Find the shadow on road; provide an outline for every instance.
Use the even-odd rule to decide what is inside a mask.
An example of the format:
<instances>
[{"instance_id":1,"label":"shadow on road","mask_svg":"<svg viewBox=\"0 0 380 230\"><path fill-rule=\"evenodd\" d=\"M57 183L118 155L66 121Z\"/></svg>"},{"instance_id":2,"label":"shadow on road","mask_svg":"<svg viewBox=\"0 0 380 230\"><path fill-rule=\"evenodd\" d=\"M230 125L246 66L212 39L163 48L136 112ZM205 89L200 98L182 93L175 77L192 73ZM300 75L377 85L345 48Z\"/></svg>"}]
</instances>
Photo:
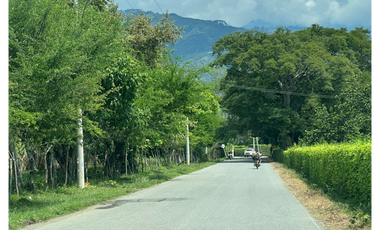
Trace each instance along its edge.
<instances>
[{"instance_id":1,"label":"shadow on road","mask_svg":"<svg viewBox=\"0 0 380 230\"><path fill-rule=\"evenodd\" d=\"M145 199L124 199L107 201L100 204L103 207L99 207L95 209L109 209L117 207L123 205L127 203L140 203L151 202L149 203L156 202L175 202L187 200L190 198L149 198Z\"/></svg>"}]
</instances>

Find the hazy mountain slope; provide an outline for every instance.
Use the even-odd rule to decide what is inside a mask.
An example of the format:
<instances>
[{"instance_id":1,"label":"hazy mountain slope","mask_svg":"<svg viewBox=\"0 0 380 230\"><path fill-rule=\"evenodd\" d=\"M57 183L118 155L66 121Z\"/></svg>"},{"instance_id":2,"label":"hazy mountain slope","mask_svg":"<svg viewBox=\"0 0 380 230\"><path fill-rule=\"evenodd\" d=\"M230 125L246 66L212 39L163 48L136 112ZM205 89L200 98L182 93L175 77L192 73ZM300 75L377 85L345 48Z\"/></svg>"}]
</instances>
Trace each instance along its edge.
<instances>
[{"instance_id":1,"label":"hazy mountain slope","mask_svg":"<svg viewBox=\"0 0 380 230\"><path fill-rule=\"evenodd\" d=\"M274 31L279 27L281 26L289 29L292 31L303 30L312 25L305 26L297 25L282 25L274 23L272 23L258 19L257 20L253 20L242 27L246 28L248 30L257 30L265 32L270 33ZM322 24L321 26L335 29L346 28L348 31L353 30L357 27L353 26L348 26L337 23L335 24ZM364 29L368 29L370 30L372 29L364 26L363 27Z\"/></svg>"},{"instance_id":2,"label":"hazy mountain slope","mask_svg":"<svg viewBox=\"0 0 380 230\"><path fill-rule=\"evenodd\" d=\"M176 44L172 49L174 49L173 55L180 56L183 61L191 61L198 66L206 65L213 60L212 53L212 45L220 38L230 33L237 31L244 31L247 29L230 26L225 22L220 20L213 21L196 19L182 17L176 14L170 14L171 19L172 19L177 27L185 27L182 33L183 39L178 40ZM144 12L147 16L153 19L152 23L157 23L162 14L155 13L148 11L149 12ZM135 15L139 14L142 10L127 10L122 12L127 15L131 14Z\"/></svg>"},{"instance_id":3,"label":"hazy mountain slope","mask_svg":"<svg viewBox=\"0 0 380 230\"><path fill-rule=\"evenodd\" d=\"M174 56L180 56L183 61L190 61L198 67L206 65L216 58L212 56L212 45L220 38L230 33L237 31L256 30L268 33L271 33L281 26L288 28L292 31L294 31L306 29L306 27L295 25L290 26L286 25L278 25L258 19L259 20L253 20L244 26L244 28L240 27L234 27L221 20L204 20L182 17L173 13L169 15L177 27L184 27L184 31L182 33L183 39L178 40L175 47L171 47ZM152 23L157 23L159 18L161 18L162 14L151 12L153 11L144 12L147 16L153 19ZM129 15L131 14L136 15L140 14L143 10L130 10L132 9L123 11L124 14ZM337 29L342 26L330 26ZM350 30L354 28L346 28Z\"/></svg>"}]
</instances>

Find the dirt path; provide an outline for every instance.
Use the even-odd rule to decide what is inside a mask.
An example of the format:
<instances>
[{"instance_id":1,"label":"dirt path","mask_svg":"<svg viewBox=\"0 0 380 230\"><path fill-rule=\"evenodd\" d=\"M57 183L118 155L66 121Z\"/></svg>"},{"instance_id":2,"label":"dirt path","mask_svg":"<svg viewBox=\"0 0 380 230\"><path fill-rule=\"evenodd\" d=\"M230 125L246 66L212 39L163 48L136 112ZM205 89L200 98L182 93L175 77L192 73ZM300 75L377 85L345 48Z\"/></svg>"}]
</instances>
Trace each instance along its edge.
<instances>
[{"instance_id":1,"label":"dirt path","mask_svg":"<svg viewBox=\"0 0 380 230\"><path fill-rule=\"evenodd\" d=\"M285 168L282 164L275 162L270 162L270 164L286 185L286 186L303 205L307 208L314 218L323 224L326 230L348 230L359 229L368 230L372 228L368 226L365 226L361 223L357 223L349 228L350 222L350 218L352 217L353 213L343 209L345 208L340 204L335 203L319 190L315 188L312 188L292 170Z\"/></svg>"}]
</instances>

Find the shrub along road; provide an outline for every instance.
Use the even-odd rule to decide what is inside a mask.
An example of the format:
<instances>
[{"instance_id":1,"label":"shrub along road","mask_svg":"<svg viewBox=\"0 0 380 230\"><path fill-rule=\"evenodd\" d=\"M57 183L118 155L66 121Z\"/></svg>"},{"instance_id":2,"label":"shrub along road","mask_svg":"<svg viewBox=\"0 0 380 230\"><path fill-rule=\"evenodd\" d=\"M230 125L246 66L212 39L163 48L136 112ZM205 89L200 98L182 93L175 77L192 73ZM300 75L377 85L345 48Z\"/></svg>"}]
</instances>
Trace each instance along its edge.
<instances>
[{"instance_id":1,"label":"shrub along road","mask_svg":"<svg viewBox=\"0 0 380 230\"><path fill-rule=\"evenodd\" d=\"M259 229L280 229L284 230L305 229L311 230L316 229L323 229L322 225L316 221L285 186L283 182L264 158L263 163L259 169L255 168L250 158L241 158L237 157L230 161L225 161L196 172L175 178L169 181L138 192L99 204L82 211L54 219L48 222L35 224L24 229L140 229L246 229L250 228Z\"/></svg>"}]
</instances>

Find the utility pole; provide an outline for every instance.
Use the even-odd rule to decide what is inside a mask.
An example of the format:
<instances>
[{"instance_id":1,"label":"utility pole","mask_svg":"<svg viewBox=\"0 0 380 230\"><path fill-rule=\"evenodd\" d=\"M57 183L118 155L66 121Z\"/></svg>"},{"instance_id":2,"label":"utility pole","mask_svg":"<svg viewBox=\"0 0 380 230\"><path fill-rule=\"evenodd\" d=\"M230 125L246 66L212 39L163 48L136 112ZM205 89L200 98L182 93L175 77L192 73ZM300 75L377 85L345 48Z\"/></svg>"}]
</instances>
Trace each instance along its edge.
<instances>
[{"instance_id":1,"label":"utility pole","mask_svg":"<svg viewBox=\"0 0 380 230\"><path fill-rule=\"evenodd\" d=\"M83 141L83 135L82 116L82 111L80 108L78 111L78 136L77 143L78 141L77 152L77 171L78 169L77 176L77 184L78 188L84 188L84 160ZM73 0L73 5L77 12L77 9L78 4L77 0Z\"/></svg>"},{"instance_id":2,"label":"utility pole","mask_svg":"<svg viewBox=\"0 0 380 230\"><path fill-rule=\"evenodd\" d=\"M77 170L78 168L77 177L77 182L78 188L84 188L84 160L83 141L83 135L82 116L82 111L83 110L79 109L78 120L78 137L77 156Z\"/></svg>"},{"instance_id":3,"label":"utility pole","mask_svg":"<svg viewBox=\"0 0 380 230\"><path fill-rule=\"evenodd\" d=\"M253 148L255 152L255 137L253 137Z\"/></svg>"},{"instance_id":4,"label":"utility pole","mask_svg":"<svg viewBox=\"0 0 380 230\"><path fill-rule=\"evenodd\" d=\"M260 152L259 148L258 137L256 139L257 143L257 147L259 153Z\"/></svg>"},{"instance_id":5,"label":"utility pole","mask_svg":"<svg viewBox=\"0 0 380 230\"><path fill-rule=\"evenodd\" d=\"M187 125L187 134L186 145L187 161L187 165L190 165L190 155L189 140L189 131L188 116L186 121Z\"/></svg>"}]
</instances>

